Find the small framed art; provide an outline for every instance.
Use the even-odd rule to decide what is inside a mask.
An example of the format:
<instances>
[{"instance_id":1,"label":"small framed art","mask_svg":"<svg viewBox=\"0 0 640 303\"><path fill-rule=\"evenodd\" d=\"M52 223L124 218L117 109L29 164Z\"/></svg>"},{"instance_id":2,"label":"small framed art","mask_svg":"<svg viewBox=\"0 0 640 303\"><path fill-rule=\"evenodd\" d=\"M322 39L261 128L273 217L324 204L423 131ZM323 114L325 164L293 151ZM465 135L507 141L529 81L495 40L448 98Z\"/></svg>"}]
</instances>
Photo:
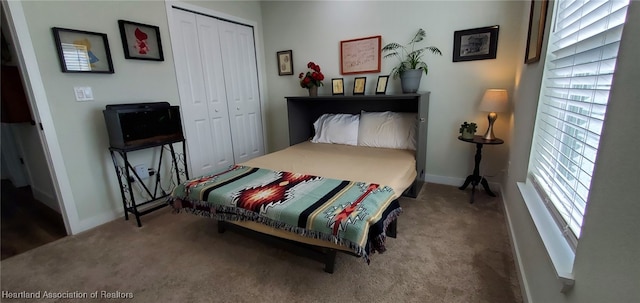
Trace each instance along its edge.
<instances>
[{"instance_id":1,"label":"small framed art","mask_svg":"<svg viewBox=\"0 0 640 303\"><path fill-rule=\"evenodd\" d=\"M381 75L383 76L379 76L377 81L375 94L381 94L383 95L386 94L386 90L389 76L387 75Z\"/></svg>"},{"instance_id":2,"label":"small framed art","mask_svg":"<svg viewBox=\"0 0 640 303\"><path fill-rule=\"evenodd\" d=\"M344 95L344 82L343 78L333 78L332 81L332 95Z\"/></svg>"},{"instance_id":3,"label":"small framed art","mask_svg":"<svg viewBox=\"0 0 640 303\"><path fill-rule=\"evenodd\" d=\"M287 75L293 75L293 67L292 54L292 50L284 50L286 51L281 51L277 52L278 75L280 76Z\"/></svg>"},{"instance_id":4,"label":"small framed art","mask_svg":"<svg viewBox=\"0 0 640 303\"><path fill-rule=\"evenodd\" d=\"M454 32L453 62L479 60L496 58L499 27L500 26L496 25L487 27L464 30Z\"/></svg>"},{"instance_id":5,"label":"small framed art","mask_svg":"<svg viewBox=\"0 0 640 303\"><path fill-rule=\"evenodd\" d=\"M70 29L54 27L52 29L56 48L61 66L62 72L69 73L114 73L110 50L106 34L93 32Z\"/></svg>"},{"instance_id":6,"label":"small framed art","mask_svg":"<svg viewBox=\"0 0 640 303\"><path fill-rule=\"evenodd\" d=\"M122 20L118 20L119 28L125 56L126 59L148 60L155 61L164 61L163 52L161 42L160 34L158 26L150 25Z\"/></svg>"},{"instance_id":7,"label":"small framed art","mask_svg":"<svg viewBox=\"0 0 640 303\"><path fill-rule=\"evenodd\" d=\"M366 86L366 77L356 77L354 81L353 95L364 95Z\"/></svg>"}]
</instances>

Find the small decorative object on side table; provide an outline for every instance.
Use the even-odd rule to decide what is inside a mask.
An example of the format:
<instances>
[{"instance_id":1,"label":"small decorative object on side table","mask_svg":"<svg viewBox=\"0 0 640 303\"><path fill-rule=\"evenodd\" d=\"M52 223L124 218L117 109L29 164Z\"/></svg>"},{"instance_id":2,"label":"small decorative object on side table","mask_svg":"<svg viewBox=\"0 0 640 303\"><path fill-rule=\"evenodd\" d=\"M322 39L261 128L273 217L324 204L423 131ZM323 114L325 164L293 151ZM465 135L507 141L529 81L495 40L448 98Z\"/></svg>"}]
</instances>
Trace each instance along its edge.
<instances>
[{"instance_id":1,"label":"small decorative object on side table","mask_svg":"<svg viewBox=\"0 0 640 303\"><path fill-rule=\"evenodd\" d=\"M461 134L461 138L465 140L470 140L474 138L477 128L477 124L473 122L469 123L465 121L460 127L459 132Z\"/></svg>"},{"instance_id":2,"label":"small decorative object on side table","mask_svg":"<svg viewBox=\"0 0 640 303\"><path fill-rule=\"evenodd\" d=\"M494 197L496 196L489 187L487 180L480 175L479 168L480 163L481 159L481 151L484 144L493 145L497 145L502 144L505 142L501 139L496 138L492 140L486 140L481 136L477 135L470 139L466 139L461 136L458 137L459 140L470 143L475 143L476 145L475 164L473 174L468 176L463 185L458 189L465 190L471 183L472 187L472 191L470 203L474 202L475 187L481 184L484 189L490 196Z\"/></svg>"}]
</instances>

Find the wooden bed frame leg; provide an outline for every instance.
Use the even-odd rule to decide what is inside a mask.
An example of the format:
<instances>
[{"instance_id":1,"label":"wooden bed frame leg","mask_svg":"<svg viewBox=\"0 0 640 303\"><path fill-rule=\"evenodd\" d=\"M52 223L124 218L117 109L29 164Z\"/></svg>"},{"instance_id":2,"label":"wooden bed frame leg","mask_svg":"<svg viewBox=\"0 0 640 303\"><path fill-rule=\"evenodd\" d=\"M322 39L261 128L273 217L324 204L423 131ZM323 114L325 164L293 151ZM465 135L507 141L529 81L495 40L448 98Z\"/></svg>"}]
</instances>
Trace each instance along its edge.
<instances>
[{"instance_id":1,"label":"wooden bed frame leg","mask_svg":"<svg viewBox=\"0 0 640 303\"><path fill-rule=\"evenodd\" d=\"M392 238L396 238L397 236L397 220L398 220L397 218L394 220L388 225L386 233L387 236Z\"/></svg>"},{"instance_id":2,"label":"wooden bed frame leg","mask_svg":"<svg viewBox=\"0 0 640 303\"><path fill-rule=\"evenodd\" d=\"M218 221L217 225L218 231L218 233L224 233L226 231L225 222L223 221Z\"/></svg>"},{"instance_id":3,"label":"wooden bed frame leg","mask_svg":"<svg viewBox=\"0 0 640 303\"><path fill-rule=\"evenodd\" d=\"M336 250L333 249L329 249L325 251L325 266L324 271L331 274L334 272L334 268L336 255Z\"/></svg>"}]
</instances>

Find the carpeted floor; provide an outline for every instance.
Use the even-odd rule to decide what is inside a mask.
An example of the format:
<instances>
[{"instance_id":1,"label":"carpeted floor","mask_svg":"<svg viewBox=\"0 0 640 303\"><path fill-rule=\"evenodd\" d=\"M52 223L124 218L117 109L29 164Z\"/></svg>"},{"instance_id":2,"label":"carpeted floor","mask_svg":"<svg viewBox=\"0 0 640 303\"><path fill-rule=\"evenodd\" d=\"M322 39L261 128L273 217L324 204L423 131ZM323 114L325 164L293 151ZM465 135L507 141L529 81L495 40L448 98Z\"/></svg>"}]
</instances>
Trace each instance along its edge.
<instances>
[{"instance_id":1,"label":"carpeted floor","mask_svg":"<svg viewBox=\"0 0 640 303\"><path fill-rule=\"evenodd\" d=\"M468 204L469 191L460 191L455 187L427 184L417 199L400 198L404 213L399 217L398 238L387 240L387 253L374 255L370 266L358 258L338 253L334 275L325 273L322 264L284 251L231 231L218 235L214 220L187 214L172 214L168 207L143 217L143 228L137 228L134 221L117 220L82 234L65 238L0 262L2 291L16 292L49 292L76 295L87 292L87 299L73 302L379 302L491 302L522 302L501 204L501 198L490 198L482 192L477 193L475 204ZM121 295L132 292L133 300L108 300L104 295ZM99 299L91 300L90 295L97 291ZM34 301L30 300L10 300L3 298L3 302Z\"/></svg>"}]
</instances>

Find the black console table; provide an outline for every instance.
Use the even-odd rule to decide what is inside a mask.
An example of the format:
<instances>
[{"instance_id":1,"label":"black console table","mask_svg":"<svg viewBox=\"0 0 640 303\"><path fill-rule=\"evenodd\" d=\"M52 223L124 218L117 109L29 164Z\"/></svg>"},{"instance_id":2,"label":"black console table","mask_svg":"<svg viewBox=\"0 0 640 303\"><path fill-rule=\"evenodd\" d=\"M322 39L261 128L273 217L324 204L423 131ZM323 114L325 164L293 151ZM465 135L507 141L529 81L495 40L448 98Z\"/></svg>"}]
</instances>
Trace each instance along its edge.
<instances>
[{"instance_id":1,"label":"black console table","mask_svg":"<svg viewBox=\"0 0 640 303\"><path fill-rule=\"evenodd\" d=\"M484 144L491 145L497 145L505 143L503 140L497 138L493 140L486 140L481 136L477 135L472 139L466 139L461 136L458 137L459 140L470 143L475 143L476 145L475 164L473 174L468 176L463 185L458 189L462 190L466 189L471 183L472 189L470 204L474 202L474 197L475 189L478 184L481 184L488 195L494 197L496 196L489 187L487 180L480 175L479 171L479 167L481 159L481 151Z\"/></svg>"},{"instance_id":2,"label":"black console table","mask_svg":"<svg viewBox=\"0 0 640 303\"><path fill-rule=\"evenodd\" d=\"M181 183L181 176L188 181L188 171L186 163L185 142L184 138L155 144L128 148L120 148L110 147L109 149L117 176L120 188L125 216L125 220L129 220L129 213L135 216L138 228L142 226L140 216L144 215L168 205L164 199L168 197L170 193L165 191L161 185L161 176L163 160L163 156L165 152L165 148L168 148L171 159L172 167L172 174L176 177L177 184ZM154 168L155 174L154 190L152 192L132 166L128 159L128 153L139 150L147 149L160 148L160 154L157 166ZM133 182L138 182L145 191L147 195L147 199L141 203L136 202L135 196L131 186ZM177 143L181 143L182 147L182 153L178 155L173 146ZM116 154L121 157L124 165L120 167Z\"/></svg>"}]
</instances>

